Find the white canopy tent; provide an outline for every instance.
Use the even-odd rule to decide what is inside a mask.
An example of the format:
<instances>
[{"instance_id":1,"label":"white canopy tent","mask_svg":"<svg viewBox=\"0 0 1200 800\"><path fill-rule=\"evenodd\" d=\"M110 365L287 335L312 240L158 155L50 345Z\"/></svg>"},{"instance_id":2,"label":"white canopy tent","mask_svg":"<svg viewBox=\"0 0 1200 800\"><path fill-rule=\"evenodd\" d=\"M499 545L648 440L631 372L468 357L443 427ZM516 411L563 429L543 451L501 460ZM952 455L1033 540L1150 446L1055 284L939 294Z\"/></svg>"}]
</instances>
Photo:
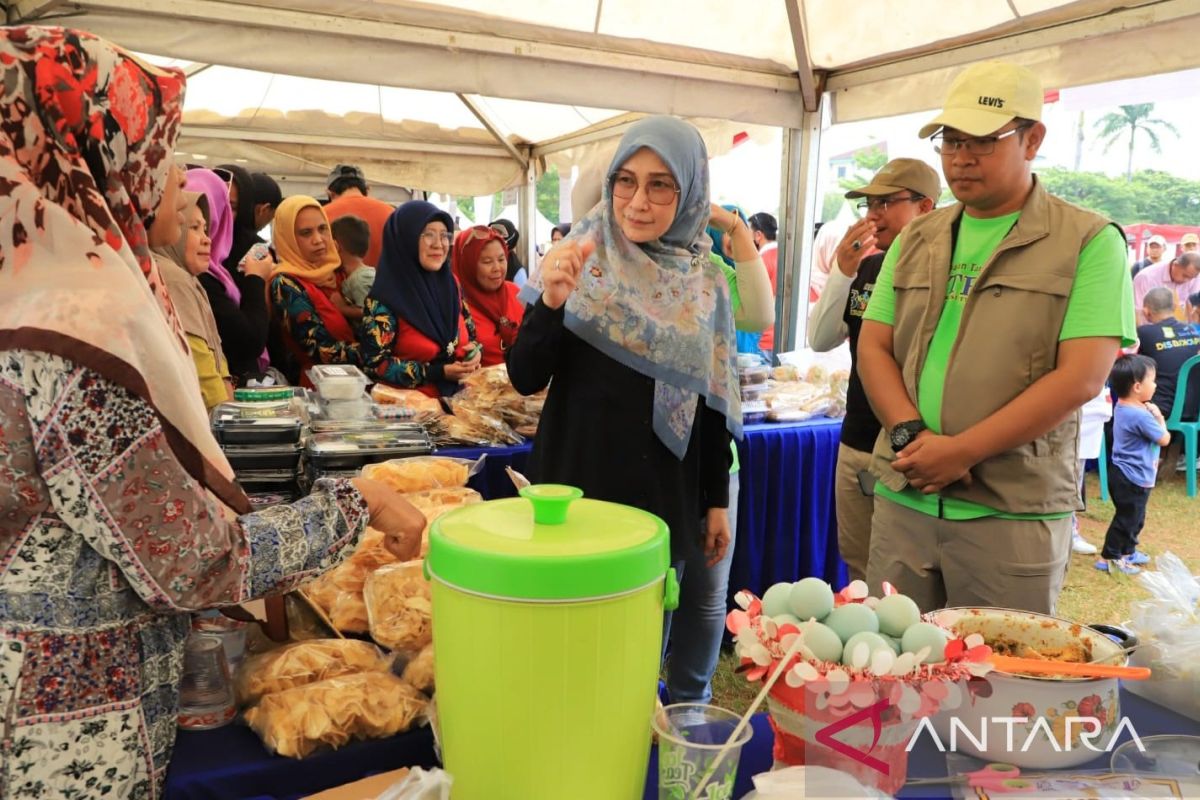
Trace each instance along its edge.
<instances>
[{"instance_id":1,"label":"white canopy tent","mask_svg":"<svg viewBox=\"0 0 1200 800\"><path fill-rule=\"evenodd\" d=\"M741 6L715 0L427 0L0 0L11 22L41 21L91 30L131 49L188 60L193 78L190 94L201 93L204 73L229 67L260 74L229 73L247 85L266 80L259 106L235 108L217 96L189 109L181 151L265 162L311 177L340 159L363 163L373 181L456 191L448 184L467 175L483 184L523 185L522 224L533 219L530 187L542 158L579 163L627 126L631 112L676 114L785 128L780 343L794 343L794 315L806 283L810 237L796 234L811 229L822 110L834 123L936 108L951 77L964 63L1000 57L1035 67L1050 90L1200 66L1200 0L754 0ZM356 83L358 89L331 89L342 101L286 105L281 98L306 96L296 78ZM723 134L709 138L718 153Z\"/></svg>"}]
</instances>

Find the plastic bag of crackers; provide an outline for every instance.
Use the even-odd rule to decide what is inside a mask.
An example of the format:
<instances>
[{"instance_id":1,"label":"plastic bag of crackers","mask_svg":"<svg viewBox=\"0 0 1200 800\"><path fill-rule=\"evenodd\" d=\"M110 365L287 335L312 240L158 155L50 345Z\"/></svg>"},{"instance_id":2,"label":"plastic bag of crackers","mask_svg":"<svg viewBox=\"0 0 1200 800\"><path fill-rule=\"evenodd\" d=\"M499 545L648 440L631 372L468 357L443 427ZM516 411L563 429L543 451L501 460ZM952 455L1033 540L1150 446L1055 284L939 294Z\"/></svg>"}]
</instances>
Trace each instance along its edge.
<instances>
[{"instance_id":1,"label":"plastic bag of crackers","mask_svg":"<svg viewBox=\"0 0 1200 800\"><path fill-rule=\"evenodd\" d=\"M267 747L282 756L303 758L323 747L338 748L353 739L382 738L408 730L423 716L428 700L420 691L388 672L369 671L330 679L263 696L258 704L245 712L246 723L260 736Z\"/></svg>"},{"instance_id":2,"label":"plastic bag of crackers","mask_svg":"<svg viewBox=\"0 0 1200 800\"><path fill-rule=\"evenodd\" d=\"M465 487L470 477L482 467L482 459L473 462L469 460L434 456L419 456L392 460L365 466L361 473L362 477L384 483L398 492L406 494L437 489Z\"/></svg>"},{"instance_id":3,"label":"plastic bag of crackers","mask_svg":"<svg viewBox=\"0 0 1200 800\"><path fill-rule=\"evenodd\" d=\"M432 642L432 604L430 586L423 573L423 561L416 560L382 567L367 578L364 594L372 638L381 645L412 658Z\"/></svg>"},{"instance_id":4,"label":"plastic bag of crackers","mask_svg":"<svg viewBox=\"0 0 1200 800\"><path fill-rule=\"evenodd\" d=\"M391 668L391 663L376 646L366 641L343 639L321 639L292 643L252 657L244 662L237 673L237 692L239 703L254 704L263 696L338 677L367 671L386 672Z\"/></svg>"}]
</instances>

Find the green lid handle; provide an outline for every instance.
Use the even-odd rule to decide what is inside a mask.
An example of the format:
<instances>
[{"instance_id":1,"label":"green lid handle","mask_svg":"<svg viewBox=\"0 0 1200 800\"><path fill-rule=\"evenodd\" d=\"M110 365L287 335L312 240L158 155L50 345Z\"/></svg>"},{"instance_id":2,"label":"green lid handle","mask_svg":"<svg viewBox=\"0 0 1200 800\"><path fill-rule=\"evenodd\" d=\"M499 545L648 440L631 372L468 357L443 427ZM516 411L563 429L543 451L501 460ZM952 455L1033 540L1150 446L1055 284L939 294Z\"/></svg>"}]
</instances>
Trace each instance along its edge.
<instances>
[{"instance_id":1,"label":"green lid handle","mask_svg":"<svg viewBox=\"0 0 1200 800\"><path fill-rule=\"evenodd\" d=\"M431 580L432 576L429 564L429 559L425 558L423 561L423 573L424 577L427 582Z\"/></svg>"},{"instance_id":2,"label":"green lid handle","mask_svg":"<svg viewBox=\"0 0 1200 800\"><path fill-rule=\"evenodd\" d=\"M680 586L675 568L672 567L667 570L665 581L664 598L664 611L673 611L677 609L679 605L680 593Z\"/></svg>"},{"instance_id":3,"label":"green lid handle","mask_svg":"<svg viewBox=\"0 0 1200 800\"><path fill-rule=\"evenodd\" d=\"M565 523L570 504L583 496L583 491L575 487L557 484L535 484L520 489L519 494L530 501L533 507L535 523L541 525L560 525Z\"/></svg>"}]
</instances>

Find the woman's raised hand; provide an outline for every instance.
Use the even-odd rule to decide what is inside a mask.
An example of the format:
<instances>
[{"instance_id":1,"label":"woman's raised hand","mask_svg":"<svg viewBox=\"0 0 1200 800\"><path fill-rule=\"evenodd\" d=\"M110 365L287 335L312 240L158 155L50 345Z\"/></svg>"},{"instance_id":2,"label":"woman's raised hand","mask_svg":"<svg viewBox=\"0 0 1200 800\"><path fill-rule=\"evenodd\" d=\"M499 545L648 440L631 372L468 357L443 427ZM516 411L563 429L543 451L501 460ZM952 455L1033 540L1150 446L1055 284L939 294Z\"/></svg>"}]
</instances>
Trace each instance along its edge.
<instances>
[{"instance_id":1,"label":"woman's raised hand","mask_svg":"<svg viewBox=\"0 0 1200 800\"><path fill-rule=\"evenodd\" d=\"M549 251L545 257L542 270L543 288L542 301L548 307L555 310L562 307L572 292L576 289L584 264L594 251L596 246L591 238L582 240L562 240Z\"/></svg>"}]
</instances>

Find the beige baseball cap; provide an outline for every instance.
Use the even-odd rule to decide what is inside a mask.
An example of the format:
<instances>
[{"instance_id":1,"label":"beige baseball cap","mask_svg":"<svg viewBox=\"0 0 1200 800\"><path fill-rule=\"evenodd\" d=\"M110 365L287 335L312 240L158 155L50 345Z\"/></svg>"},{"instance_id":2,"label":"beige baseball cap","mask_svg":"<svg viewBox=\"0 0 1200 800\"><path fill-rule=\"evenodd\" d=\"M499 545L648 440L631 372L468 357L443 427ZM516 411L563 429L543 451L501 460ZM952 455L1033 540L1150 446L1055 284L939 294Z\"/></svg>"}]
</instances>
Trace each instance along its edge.
<instances>
[{"instance_id":1,"label":"beige baseball cap","mask_svg":"<svg viewBox=\"0 0 1200 800\"><path fill-rule=\"evenodd\" d=\"M885 196L906 190L931 198L936 202L941 192L940 180L936 171L926 163L917 159L905 158L898 158L890 161L873 177L870 183L860 188L847 192L844 196L849 199L873 196Z\"/></svg>"},{"instance_id":2,"label":"beige baseball cap","mask_svg":"<svg viewBox=\"0 0 1200 800\"><path fill-rule=\"evenodd\" d=\"M972 65L959 74L951 85L941 114L920 129L919 138L927 138L946 126L974 136L991 134L1016 117L1041 121L1044 93L1040 79L1033 71L1025 67L1005 62L992 61Z\"/></svg>"},{"instance_id":3,"label":"beige baseball cap","mask_svg":"<svg viewBox=\"0 0 1200 800\"><path fill-rule=\"evenodd\" d=\"M1200 236L1194 233L1188 233L1183 236L1181 240L1181 245L1188 244L1196 243L1200 243Z\"/></svg>"}]
</instances>

